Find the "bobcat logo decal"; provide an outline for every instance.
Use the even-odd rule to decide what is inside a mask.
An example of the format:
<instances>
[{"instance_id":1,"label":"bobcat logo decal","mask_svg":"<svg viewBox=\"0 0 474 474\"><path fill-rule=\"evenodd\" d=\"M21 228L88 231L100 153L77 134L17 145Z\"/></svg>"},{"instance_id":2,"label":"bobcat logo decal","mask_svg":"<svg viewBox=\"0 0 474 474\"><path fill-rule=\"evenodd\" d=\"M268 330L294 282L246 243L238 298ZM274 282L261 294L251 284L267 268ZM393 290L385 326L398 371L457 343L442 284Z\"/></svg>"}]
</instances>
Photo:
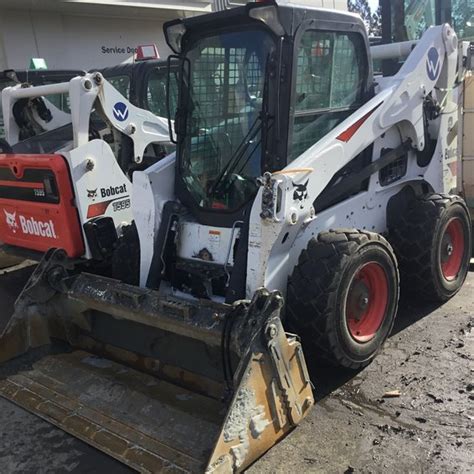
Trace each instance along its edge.
<instances>
[{"instance_id":1,"label":"bobcat logo decal","mask_svg":"<svg viewBox=\"0 0 474 474\"><path fill-rule=\"evenodd\" d=\"M16 212L12 213L10 213L5 210L4 209L4 213L6 218L6 222L10 229L13 233L16 233L19 227L16 218Z\"/></svg>"},{"instance_id":2,"label":"bobcat logo decal","mask_svg":"<svg viewBox=\"0 0 474 474\"><path fill-rule=\"evenodd\" d=\"M293 200L302 202L304 200L308 198L307 186L309 182L309 178L305 183L301 184L292 183L294 187Z\"/></svg>"},{"instance_id":3,"label":"bobcat logo decal","mask_svg":"<svg viewBox=\"0 0 474 474\"><path fill-rule=\"evenodd\" d=\"M93 190L87 190L87 197L90 199L95 199L97 196L97 188Z\"/></svg>"}]
</instances>

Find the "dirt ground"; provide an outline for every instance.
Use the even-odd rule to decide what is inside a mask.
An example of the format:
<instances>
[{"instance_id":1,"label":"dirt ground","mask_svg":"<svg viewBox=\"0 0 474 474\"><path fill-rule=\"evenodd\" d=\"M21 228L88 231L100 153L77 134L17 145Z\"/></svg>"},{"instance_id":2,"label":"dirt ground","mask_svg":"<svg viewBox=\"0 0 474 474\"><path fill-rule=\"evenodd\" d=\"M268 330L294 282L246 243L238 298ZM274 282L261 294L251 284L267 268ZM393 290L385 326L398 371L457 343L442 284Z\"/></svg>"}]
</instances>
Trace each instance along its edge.
<instances>
[{"instance_id":1,"label":"dirt ground","mask_svg":"<svg viewBox=\"0 0 474 474\"><path fill-rule=\"evenodd\" d=\"M378 358L368 367L356 374L310 368L317 400L316 406L302 424L249 469L249 473L321 472L329 473L382 472L474 472L473 404L474 396L474 264L461 292L447 304L437 307L402 302L394 331ZM126 467L8 402L0 398L0 473L44 473L75 472L79 473L130 472ZM13 274L0 275L0 316L9 314L16 294L30 271L27 267ZM384 398L385 392L399 390L400 397Z\"/></svg>"}]
</instances>

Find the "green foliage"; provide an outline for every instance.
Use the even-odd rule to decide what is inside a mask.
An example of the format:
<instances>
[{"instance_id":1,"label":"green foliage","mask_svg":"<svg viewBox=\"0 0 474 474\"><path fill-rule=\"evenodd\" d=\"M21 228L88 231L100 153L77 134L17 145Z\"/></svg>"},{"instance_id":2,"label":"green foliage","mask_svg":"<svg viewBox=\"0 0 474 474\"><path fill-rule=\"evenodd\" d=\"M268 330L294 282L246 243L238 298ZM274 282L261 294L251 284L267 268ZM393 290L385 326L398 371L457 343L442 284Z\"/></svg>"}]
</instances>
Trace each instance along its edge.
<instances>
[{"instance_id":1,"label":"green foliage","mask_svg":"<svg viewBox=\"0 0 474 474\"><path fill-rule=\"evenodd\" d=\"M349 11L354 12L359 14L364 22L370 36L381 36L381 10L380 5L375 12L372 12L369 4L367 0L348 0L347 5Z\"/></svg>"},{"instance_id":2,"label":"green foliage","mask_svg":"<svg viewBox=\"0 0 474 474\"><path fill-rule=\"evenodd\" d=\"M459 37L464 38L472 38L474 35L474 24L473 20L474 8L474 1L470 0L452 0L452 23L455 30Z\"/></svg>"}]
</instances>

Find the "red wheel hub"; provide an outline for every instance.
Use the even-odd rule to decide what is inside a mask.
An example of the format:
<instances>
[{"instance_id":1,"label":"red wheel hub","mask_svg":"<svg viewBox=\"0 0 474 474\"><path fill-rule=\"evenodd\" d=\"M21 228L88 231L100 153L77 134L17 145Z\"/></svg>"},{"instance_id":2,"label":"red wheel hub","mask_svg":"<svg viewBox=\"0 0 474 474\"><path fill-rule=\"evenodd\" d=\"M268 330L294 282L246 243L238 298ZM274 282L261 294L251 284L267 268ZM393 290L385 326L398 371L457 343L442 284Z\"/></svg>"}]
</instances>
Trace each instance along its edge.
<instances>
[{"instance_id":1,"label":"red wheel hub","mask_svg":"<svg viewBox=\"0 0 474 474\"><path fill-rule=\"evenodd\" d=\"M356 341L362 343L367 342L374 338L384 319L387 310L389 289L388 280L386 273L382 266L375 262L369 262L360 267L353 280L349 289L346 302L346 319L348 328L351 335Z\"/></svg>"},{"instance_id":2,"label":"red wheel hub","mask_svg":"<svg viewBox=\"0 0 474 474\"><path fill-rule=\"evenodd\" d=\"M441 267L444 278L449 281L455 280L462 266L465 250L465 240L462 222L459 218L453 218L448 222L442 238L440 255Z\"/></svg>"}]
</instances>

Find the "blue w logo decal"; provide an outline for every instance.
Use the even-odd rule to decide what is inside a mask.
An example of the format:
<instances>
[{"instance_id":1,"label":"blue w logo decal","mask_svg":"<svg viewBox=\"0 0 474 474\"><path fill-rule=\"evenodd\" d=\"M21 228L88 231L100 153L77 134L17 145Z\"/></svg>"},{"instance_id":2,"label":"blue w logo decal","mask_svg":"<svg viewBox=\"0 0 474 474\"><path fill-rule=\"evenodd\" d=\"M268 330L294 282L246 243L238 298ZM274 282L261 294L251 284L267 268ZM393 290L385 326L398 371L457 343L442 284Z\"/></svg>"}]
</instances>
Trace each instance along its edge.
<instances>
[{"instance_id":1,"label":"blue w logo decal","mask_svg":"<svg viewBox=\"0 0 474 474\"><path fill-rule=\"evenodd\" d=\"M426 66L427 74L430 80L434 81L438 77L440 70L441 66L441 62L438 51L435 47L431 47L427 55Z\"/></svg>"},{"instance_id":2,"label":"blue w logo decal","mask_svg":"<svg viewBox=\"0 0 474 474\"><path fill-rule=\"evenodd\" d=\"M122 102L118 102L114 105L113 110L113 114L116 120L120 121L120 122L124 121L128 118L129 114L129 111L127 105Z\"/></svg>"}]
</instances>

